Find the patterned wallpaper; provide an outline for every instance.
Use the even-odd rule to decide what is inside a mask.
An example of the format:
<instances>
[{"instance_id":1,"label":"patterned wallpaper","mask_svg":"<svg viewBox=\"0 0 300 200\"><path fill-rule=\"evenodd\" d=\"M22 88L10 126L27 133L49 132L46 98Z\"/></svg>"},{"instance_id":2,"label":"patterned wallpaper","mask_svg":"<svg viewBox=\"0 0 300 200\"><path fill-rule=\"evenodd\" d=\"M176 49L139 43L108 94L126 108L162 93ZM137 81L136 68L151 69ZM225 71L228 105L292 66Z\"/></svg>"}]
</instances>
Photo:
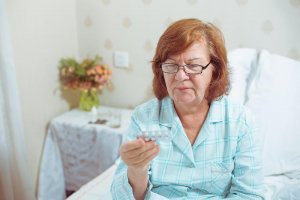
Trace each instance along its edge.
<instances>
[{"instance_id":1,"label":"patterned wallpaper","mask_svg":"<svg viewBox=\"0 0 300 200\"><path fill-rule=\"evenodd\" d=\"M98 54L103 57L104 62L112 66L113 74L113 81L114 89L111 91L104 91L100 96L102 104L120 107L134 107L152 96L151 85L152 77L151 64L150 62L154 54L156 44L159 37L169 24L176 20L183 18L198 18L204 21L211 22L218 26L224 34L227 48L229 50L240 47L244 47L260 49L266 49L273 53L300 60L300 0L231 0L221 1L213 0L209 1L199 0L166 0L162 1L154 0L91 0L87 1L81 0L77 0L78 31L80 56L83 57ZM129 53L130 65L128 69L122 69L113 67L113 51L125 51Z\"/></svg>"}]
</instances>

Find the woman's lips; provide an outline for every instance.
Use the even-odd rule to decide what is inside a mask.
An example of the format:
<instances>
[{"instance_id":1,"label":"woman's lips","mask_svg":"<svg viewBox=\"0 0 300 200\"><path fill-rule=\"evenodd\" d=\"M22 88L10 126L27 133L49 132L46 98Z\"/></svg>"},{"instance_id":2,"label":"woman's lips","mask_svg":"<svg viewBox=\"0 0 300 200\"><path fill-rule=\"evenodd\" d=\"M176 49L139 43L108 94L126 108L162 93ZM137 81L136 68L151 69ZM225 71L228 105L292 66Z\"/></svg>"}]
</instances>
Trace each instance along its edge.
<instances>
[{"instance_id":1,"label":"woman's lips","mask_svg":"<svg viewBox=\"0 0 300 200\"><path fill-rule=\"evenodd\" d=\"M185 87L177 87L177 89L181 91L186 90L191 88Z\"/></svg>"}]
</instances>

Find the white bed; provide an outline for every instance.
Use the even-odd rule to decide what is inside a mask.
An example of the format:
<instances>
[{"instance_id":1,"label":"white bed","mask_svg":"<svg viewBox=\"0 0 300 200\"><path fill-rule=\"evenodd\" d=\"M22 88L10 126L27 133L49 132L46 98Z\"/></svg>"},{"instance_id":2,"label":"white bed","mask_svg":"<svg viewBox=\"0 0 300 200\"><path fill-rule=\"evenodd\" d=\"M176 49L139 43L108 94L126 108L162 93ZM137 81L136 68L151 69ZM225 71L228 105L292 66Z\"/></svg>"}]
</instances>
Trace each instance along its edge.
<instances>
[{"instance_id":1,"label":"white bed","mask_svg":"<svg viewBox=\"0 0 300 200\"><path fill-rule=\"evenodd\" d=\"M71 195L67 200L111 200L112 198L110 192L110 186L112 182L114 174L115 171L117 167L117 163L111 166L111 167L94 179L89 182L83 186L76 192Z\"/></svg>"},{"instance_id":2,"label":"white bed","mask_svg":"<svg viewBox=\"0 0 300 200\"><path fill-rule=\"evenodd\" d=\"M278 55L272 54L265 50L259 51L252 49L237 49L230 52L228 56L232 75L231 74L232 87L229 96L232 100L242 103L248 107L255 116L259 125L262 138L264 145L263 158L267 200L300 200L300 102L300 62ZM116 163L106 171L85 185L78 191L68 198L68 200L110 200L111 196L109 191L115 169L117 165Z\"/></svg>"},{"instance_id":3,"label":"white bed","mask_svg":"<svg viewBox=\"0 0 300 200\"><path fill-rule=\"evenodd\" d=\"M110 168L100 175L85 185L81 187L81 189L70 196L67 200L112 200L110 192L110 185L111 185L114 173L117 167L117 163L110 167ZM266 190L266 200L300 200L300 177L296 178L296 177L292 178L285 175L280 175L276 176L265 176Z\"/></svg>"}]
</instances>

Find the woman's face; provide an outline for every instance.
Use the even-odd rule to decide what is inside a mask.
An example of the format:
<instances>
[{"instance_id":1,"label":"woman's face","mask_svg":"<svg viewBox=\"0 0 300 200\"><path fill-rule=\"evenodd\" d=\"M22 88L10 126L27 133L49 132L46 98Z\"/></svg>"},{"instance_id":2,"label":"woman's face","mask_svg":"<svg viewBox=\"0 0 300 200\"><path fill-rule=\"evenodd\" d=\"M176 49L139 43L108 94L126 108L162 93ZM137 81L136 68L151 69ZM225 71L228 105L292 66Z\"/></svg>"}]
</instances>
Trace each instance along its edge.
<instances>
[{"instance_id":1,"label":"woman's face","mask_svg":"<svg viewBox=\"0 0 300 200\"><path fill-rule=\"evenodd\" d=\"M205 95L211 81L213 67L211 63L201 74L192 74L188 75L184 72L182 68L175 74L164 73L164 77L167 89L169 95L174 101L174 102L179 104L194 105L201 104L204 99L205 99ZM181 66L189 64L197 64L205 66L210 62L209 53L206 42L202 39L201 41L193 43L190 47L183 52L177 55L171 55L164 63L175 63Z\"/></svg>"}]
</instances>

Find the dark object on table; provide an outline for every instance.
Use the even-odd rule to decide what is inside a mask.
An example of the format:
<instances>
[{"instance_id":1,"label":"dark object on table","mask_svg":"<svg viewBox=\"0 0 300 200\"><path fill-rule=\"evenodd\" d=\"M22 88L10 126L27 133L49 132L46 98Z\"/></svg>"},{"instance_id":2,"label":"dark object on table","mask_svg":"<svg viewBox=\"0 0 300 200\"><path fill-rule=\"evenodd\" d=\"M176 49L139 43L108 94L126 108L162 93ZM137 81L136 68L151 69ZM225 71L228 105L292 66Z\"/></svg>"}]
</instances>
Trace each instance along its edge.
<instances>
[{"instance_id":1,"label":"dark object on table","mask_svg":"<svg viewBox=\"0 0 300 200\"><path fill-rule=\"evenodd\" d=\"M94 122L90 121L89 124L106 124L107 122L107 120L105 119L98 119Z\"/></svg>"}]
</instances>

